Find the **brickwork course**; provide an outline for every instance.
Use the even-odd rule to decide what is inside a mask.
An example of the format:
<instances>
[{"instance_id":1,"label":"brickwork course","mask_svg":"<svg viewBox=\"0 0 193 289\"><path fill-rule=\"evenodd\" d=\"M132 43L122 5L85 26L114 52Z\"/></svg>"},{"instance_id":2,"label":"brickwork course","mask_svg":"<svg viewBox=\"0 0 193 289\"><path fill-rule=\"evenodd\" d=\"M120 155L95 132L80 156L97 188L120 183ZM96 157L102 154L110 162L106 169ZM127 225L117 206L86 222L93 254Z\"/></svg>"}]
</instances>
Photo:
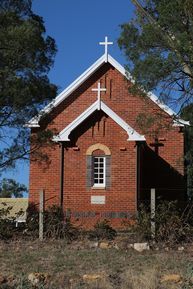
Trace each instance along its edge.
<instances>
[{"instance_id":1,"label":"brickwork course","mask_svg":"<svg viewBox=\"0 0 193 289\"><path fill-rule=\"evenodd\" d=\"M49 129L59 133L72 122L97 100L97 95L92 89L97 87L99 81L101 86L106 88L106 92L101 92L101 100L115 113L140 134L145 136L145 141L128 141L128 133L110 117L101 110L96 110L70 133L70 141L61 143L53 142L53 146L42 148L47 155L49 161L45 162L31 161L30 168L30 180L29 201L33 204L39 204L39 192L43 189L45 193L45 200L46 206L61 205L61 190L63 194L62 204L64 211L70 212L74 223L88 227L94 225L98 219L109 219L113 226L118 227L136 213L140 203L150 199L150 189L154 187L159 198L184 200L184 190L185 186L184 177L184 135L182 126L174 126L172 117L149 98L138 95L134 95L128 90L132 83L128 80L112 65L105 62L82 83L65 99L46 116L40 120L40 128L31 128L32 136L37 134L40 130ZM108 172L108 186L101 188L95 188L88 180L88 158L96 155L109 157ZM105 197L105 204L92 204L91 196ZM63 162L63 173L61 177L61 153L62 148L64 153ZM146 118L155 119L149 128L146 123ZM61 178L63 187L61 188ZM92 170L90 175L92 179Z\"/></svg>"}]
</instances>

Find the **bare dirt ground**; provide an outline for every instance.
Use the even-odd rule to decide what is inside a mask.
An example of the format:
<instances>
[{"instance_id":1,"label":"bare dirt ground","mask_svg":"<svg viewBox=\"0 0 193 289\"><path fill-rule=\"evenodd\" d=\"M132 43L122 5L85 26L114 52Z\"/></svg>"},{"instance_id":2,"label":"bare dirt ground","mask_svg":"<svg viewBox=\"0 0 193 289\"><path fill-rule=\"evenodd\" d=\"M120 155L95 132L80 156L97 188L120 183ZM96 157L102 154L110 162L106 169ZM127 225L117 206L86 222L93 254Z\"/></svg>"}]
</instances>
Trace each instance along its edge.
<instances>
[{"instance_id":1,"label":"bare dirt ground","mask_svg":"<svg viewBox=\"0 0 193 289\"><path fill-rule=\"evenodd\" d=\"M193 250L189 249L181 251L175 250L154 250L144 251L140 253L128 248L118 248L120 247L101 249L96 247L90 243L86 244L80 243L67 244L63 241L45 241L41 242L37 241L20 241L16 242L0 243L0 288L4 289L15 288L19 289L36 288L42 288L58 289L62 288L71 289L87 288L96 289L164 289L168 288L183 289L189 289L193 288ZM30 273L33 280L28 280ZM36 273L37 281L32 274Z\"/></svg>"}]
</instances>

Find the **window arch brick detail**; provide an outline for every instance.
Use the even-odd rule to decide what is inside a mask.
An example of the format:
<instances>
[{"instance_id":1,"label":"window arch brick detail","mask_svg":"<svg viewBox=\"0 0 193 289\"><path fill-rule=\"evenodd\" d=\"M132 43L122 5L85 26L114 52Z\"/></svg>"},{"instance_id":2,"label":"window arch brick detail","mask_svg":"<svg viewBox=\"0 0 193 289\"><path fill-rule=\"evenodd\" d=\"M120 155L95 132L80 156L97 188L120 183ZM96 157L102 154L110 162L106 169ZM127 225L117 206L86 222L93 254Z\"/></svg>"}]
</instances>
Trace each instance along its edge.
<instances>
[{"instance_id":1,"label":"window arch brick detail","mask_svg":"<svg viewBox=\"0 0 193 289\"><path fill-rule=\"evenodd\" d=\"M110 156L111 154L111 153L110 149L106 146L102 144L98 143L93 145L92 145L87 149L86 154L88 156L92 156L93 152L96 150L102 150L106 156Z\"/></svg>"}]
</instances>

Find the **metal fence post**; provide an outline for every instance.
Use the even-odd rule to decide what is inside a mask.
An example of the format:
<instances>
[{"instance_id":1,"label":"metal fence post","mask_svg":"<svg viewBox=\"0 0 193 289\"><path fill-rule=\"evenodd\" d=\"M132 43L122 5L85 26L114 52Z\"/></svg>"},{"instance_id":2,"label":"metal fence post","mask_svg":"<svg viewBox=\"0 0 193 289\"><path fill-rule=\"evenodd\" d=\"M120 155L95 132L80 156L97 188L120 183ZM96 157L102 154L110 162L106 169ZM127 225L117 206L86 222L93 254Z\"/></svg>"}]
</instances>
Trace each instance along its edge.
<instances>
[{"instance_id":1,"label":"metal fence post","mask_svg":"<svg viewBox=\"0 0 193 289\"><path fill-rule=\"evenodd\" d=\"M155 239L155 209L156 201L155 188L151 188L151 231L152 239Z\"/></svg>"},{"instance_id":2,"label":"metal fence post","mask_svg":"<svg viewBox=\"0 0 193 289\"><path fill-rule=\"evenodd\" d=\"M43 229L44 231L43 225L43 221L44 205L44 190L42 190L41 192L40 190L39 201L40 201L39 204L39 240L42 241L43 239Z\"/></svg>"}]
</instances>

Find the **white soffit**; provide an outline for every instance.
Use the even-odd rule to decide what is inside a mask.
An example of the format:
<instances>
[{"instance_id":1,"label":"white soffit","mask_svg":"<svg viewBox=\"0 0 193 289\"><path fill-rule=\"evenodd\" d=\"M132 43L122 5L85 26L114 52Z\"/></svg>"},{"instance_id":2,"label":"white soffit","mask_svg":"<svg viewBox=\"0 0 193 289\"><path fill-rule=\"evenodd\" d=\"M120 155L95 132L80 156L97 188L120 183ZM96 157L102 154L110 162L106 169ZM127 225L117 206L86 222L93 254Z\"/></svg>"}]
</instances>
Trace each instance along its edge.
<instances>
[{"instance_id":1,"label":"white soffit","mask_svg":"<svg viewBox=\"0 0 193 289\"><path fill-rule=\"evenodd\" d=\"M104 112L110 117L121 127L127 132L128 136L128 141L145 141L145 137L136 132L133 128L129 126L126 122L113 111L102 101L100 101L100 106L99 104L99 100L98 100L94 103L80 115L72 122L65 128L56 136L52 139L56 142L66 141L70 141L69 136L71 132L85 120L95 111L100 109Z\"/></svg>"},{"instance_id":2,"label":"white soffit","mask_svg":"<svg viewBox=\"0 0 193 289\"><path fill-rule=\"evenodd\" d=\"M26 126L27 127L39 127L39 122L42 116L51 112L52 109L56 107L69 96L70 96L73 91L74 91L83 83L98 69L104 64L106 63L106 56L105 54L101 57L92 65L81 75L64 90L49 104L42 110L41 110L39 114L30 120ZM166 105L161 102L156 95L151 92L147 93L148 97L157 105L168 114L174 118L174 125L179 126L189 125L189 122L183 120L179 118L178 117L175 112ZM130 73L119 63L110 55L108 53L108 62L124 76L133 83L135 82Z\"/></svg>"}]
</instances>

